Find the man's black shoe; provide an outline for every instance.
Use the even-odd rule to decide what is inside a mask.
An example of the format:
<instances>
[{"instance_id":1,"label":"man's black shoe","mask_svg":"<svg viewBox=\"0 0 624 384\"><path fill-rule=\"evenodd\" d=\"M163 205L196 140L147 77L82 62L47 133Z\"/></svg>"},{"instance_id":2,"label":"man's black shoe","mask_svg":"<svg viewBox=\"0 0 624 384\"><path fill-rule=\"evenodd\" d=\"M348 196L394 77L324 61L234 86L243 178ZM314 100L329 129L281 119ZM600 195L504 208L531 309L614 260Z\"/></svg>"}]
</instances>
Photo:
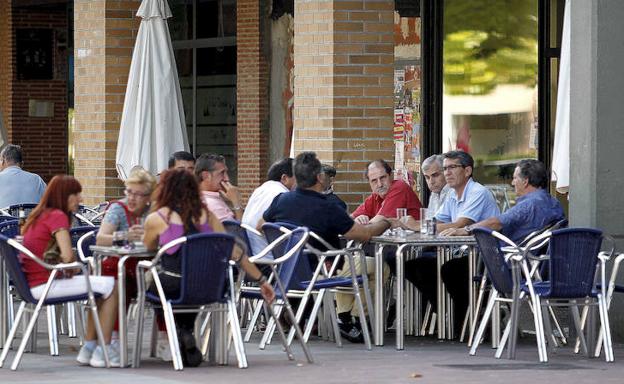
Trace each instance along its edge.
<instances>
[{"instance_id":1,"label":"man's black shoe","mask_svg":"<svg viewBox=\"0 0 624 384\"><path fill-rule=\"evenodd\" d=\"M339 326L341 336L349 341L353 343L363 343L364 339L362 331L357 326L352 323L346 323L348 324L340 323Z\"/></svg>"}]
</instances>

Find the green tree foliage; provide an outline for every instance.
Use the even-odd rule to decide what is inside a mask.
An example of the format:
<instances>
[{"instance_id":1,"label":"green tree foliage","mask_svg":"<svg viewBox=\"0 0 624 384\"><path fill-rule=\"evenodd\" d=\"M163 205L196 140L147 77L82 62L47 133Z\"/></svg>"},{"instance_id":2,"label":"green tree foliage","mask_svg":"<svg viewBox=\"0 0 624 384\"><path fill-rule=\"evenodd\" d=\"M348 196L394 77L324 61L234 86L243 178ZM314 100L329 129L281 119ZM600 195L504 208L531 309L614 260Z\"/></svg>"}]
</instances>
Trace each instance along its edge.
<instances>
[{"instance_id":1,"label":"green tree foliage","mask_svg":"<svg viewBox=\"0 0 624 384\"><path fill-rule=\"evenodd\" d=\"M538 27L537 14L538 8L536 0L444 0L444 77L445 93L453 95L482 95L490 92L499 84L521 84L531 87L535 86L537 79L537 60L538 48L537 35Z\"/></svg>"}]
</instances>

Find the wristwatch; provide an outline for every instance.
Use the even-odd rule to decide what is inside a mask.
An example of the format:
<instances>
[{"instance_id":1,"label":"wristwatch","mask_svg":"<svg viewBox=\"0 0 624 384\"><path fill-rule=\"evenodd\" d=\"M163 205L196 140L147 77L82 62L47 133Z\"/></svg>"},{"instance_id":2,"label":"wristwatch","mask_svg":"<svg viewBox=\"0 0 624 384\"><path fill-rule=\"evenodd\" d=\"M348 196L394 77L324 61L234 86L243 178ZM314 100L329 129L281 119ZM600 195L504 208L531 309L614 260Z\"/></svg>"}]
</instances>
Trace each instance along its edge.
<instances>
[{"instance_id":1,"label":"wristwatch","mask_svg":"<svg viewBox=\"0 0 624 384\"><path fill-rule=\"evenodd\" d=\"M472 225L468 225L464 227L464 230L469 234L471 234L472 230L473 230L473 226Z\"/></svg>"}]
</instances>

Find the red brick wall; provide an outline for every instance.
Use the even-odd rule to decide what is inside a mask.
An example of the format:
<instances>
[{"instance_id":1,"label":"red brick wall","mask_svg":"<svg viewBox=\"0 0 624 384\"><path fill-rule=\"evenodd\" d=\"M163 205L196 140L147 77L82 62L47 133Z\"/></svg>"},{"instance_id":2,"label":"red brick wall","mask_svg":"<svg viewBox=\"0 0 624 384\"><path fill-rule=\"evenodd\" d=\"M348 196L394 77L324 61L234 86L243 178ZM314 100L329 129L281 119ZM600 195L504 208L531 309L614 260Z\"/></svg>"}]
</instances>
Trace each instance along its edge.
<instances>
[{"instance_id":1,"label":"red brick wall","mask_svg":"<svg viewBox=\"0 0 624 384\"><path fill-rule=\"evenodd\" d=\"M11 119L11 104L13 68L14 55L13 53L12 14L11 0L0 0L0 9L3 9L0 13L0 110L5 128L7 128L10 141L12 132L9 128Z\"/></svg>"},{"instance_id":2,"label":"red brick wall","mask_svg":"<svg viewBox=\"0 0 624 384\"><path fill-rule=\"evenodd\" d=\"M237 136L238 158L238 182L245 198L263 181L269 165L269 114L269 68L267 56L266 32L268 17L265 0L238 0L237 5Z\"/></svg>"},{"instance_id":3,"label":"red brick wall","mask_svg":"<svg viewBox=\"0 0 624 384\"><path fill-rule=\"evenodd\" d=\"M67 173L67 48L58 44L57 36L67 34L67 18L65 6L55 9L47 8L39 11L32 8L12 8L13 44L12 52L15 52L15 38L17 29L26 28L49 28L53 30L53 56L54 68L52 80L19 80L15 68L15 54L11 53L12 68L12 88L10 114L10 120L8 128L12 143L22 146L24 154L24 168L39 175L47 181L56 174ZM54 108L53 117L28 117L30 99L54 102Z\"/></svg>"}]
</instances>

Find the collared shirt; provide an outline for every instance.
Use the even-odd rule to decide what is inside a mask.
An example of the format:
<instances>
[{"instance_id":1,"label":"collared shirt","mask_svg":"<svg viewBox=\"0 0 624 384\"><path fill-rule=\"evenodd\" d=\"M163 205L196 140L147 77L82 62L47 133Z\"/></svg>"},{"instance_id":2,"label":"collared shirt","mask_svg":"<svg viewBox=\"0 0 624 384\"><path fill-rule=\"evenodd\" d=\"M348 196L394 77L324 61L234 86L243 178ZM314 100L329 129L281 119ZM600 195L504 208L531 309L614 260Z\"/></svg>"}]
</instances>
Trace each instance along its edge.
<instances>
[{"instance_id":1,"label":"collared shirt","mask_svg":"<svg viewBox=\"0 0 624 384\"><path fill-rule=\"evenodd\" d=\"M419 199L409 185L400 180L394 180L391 185L389 190L383 199L376 193L371 194L352 214L352 217L357 217L364 214L370 218L380 215L387 217L396 218L396 208L407 208L408 214L417 220L420 218L420 209L422 206Z\"/></svg>"},{"instance_id":2,"label":"collared shirt","mask_svg":"<svg viewBox=\"0 0 624 384\"><path fill-rule=\"evenodd\" d=\"M235 215L221 196L219 192L206 191L202 191L201 194L202 200L209 210L211 212L217 217L219 221L230 220L235 219Z\"/></svg>"},{"instance_id":3,"label":"collared shirt","mask_svg":"<svg viewBox=\"0 0 624 384\"><path fill-rule=\"evenodd\" d=\"M354 226L354 221L345 210L344 210L334 202L327 199L325 195L312 190L298 188L294 191L283 193L275 197L269 208L265 211L263 217L266 222L285 222L300 226L305 226L320 236L330 244L336 248L340 248L338 235L347 233Z\"/></svg>"},{"instance_id":4,"label":"collared shirt","mask_svg":"<svg viewBox=\"0 0 624 384\"><path fill-rule=\"evenodd\" d=\"M38 203L40 200L46 188L45 182L38 175L23 170L19 167L15 166L9 166L0 172L0 208L2 208L17 204L32 203Z\"/></svg>"},{"instance_id":5,"label":"collared shirt","mask_svg":"<svg viewBox=\"0 0 624 384\"><path fill-rule=\"evenodd\" d=\"M530 233L541 229L554 222L564 219L564 212L558 200L550 195L545 189L539 189L522 196L516 198L516 205L500 215L499 219L503 227L501 232L516 243L520 242Z\"/></svg>"},{"instance_id":6,"label":"collared shirt","mask_svg":"<svg viewBox=\"0 0 624 384\"><path fill-rule=\"evenodd\" d=\"M428 209L435 215L440 209L449 195L451 190L447 183L439 193L431 192L429 200Z\"/></svg>"},{"instance_id":7,"label":"collared shirt","mask_svg":"<svg viewBox=\"0 0 624 384\"><path fill-rule=\"evenodd\" d=\"M270 205L276 196L284 192L288 192L288 188L278 181L270 180L264 183L254 191L250 197L241 220L245 224L255 229L263 214ZM263 237L259 237L253 233L248 231L248 235L253 254L257 254L264 249L267 245L266 239Z\"/></svg>"},{"instance_id":8,"label":"collared shirt","mask_svg":"<svg viewBox=\"0 0 624 384\"><path fill-rule=\"evenodd\" d=\"M453 188L444 204L435 216L438 221L445 223L451 223L457 221L458 218L462 217L470 219L475 223L494 216L499 216L500 212L492 193L482 185L470 178L464 189L462 196L458 198L456 192Z\"/></svg>"}]
</instances>

